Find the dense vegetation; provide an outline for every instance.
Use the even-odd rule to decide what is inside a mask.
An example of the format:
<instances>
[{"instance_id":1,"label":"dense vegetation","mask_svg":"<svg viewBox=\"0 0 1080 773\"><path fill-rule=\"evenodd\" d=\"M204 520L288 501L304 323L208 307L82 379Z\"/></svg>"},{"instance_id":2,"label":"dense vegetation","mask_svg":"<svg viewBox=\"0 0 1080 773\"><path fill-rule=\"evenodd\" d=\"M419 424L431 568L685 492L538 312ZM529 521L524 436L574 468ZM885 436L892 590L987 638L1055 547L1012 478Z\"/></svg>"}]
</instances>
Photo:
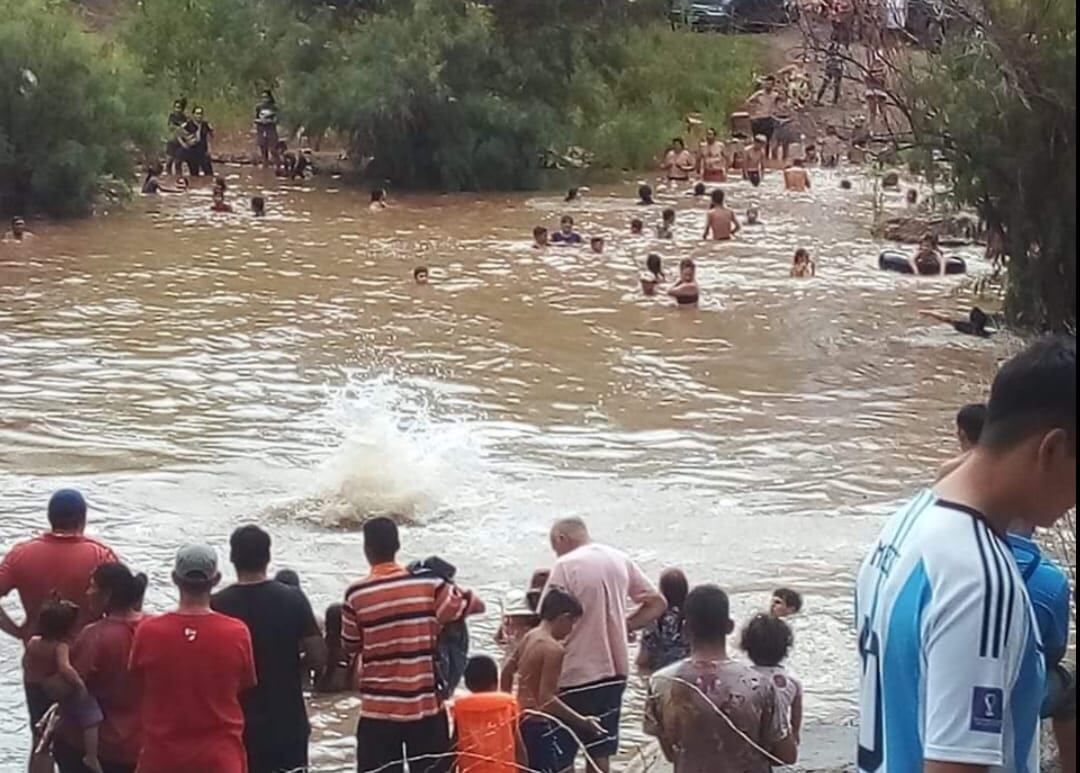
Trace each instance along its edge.
<instances>
[{"instance_id":1,"label":"dense vegetation","mask_svg":"<svg viewBox=\"0 0 1080 773\"><path fill-rule=\"evenodd\" d=\"M955 5L953 12L971 22L969 31L949 37L939 55L917 64L907 74L900 99L910 114L917 143L945 162L959 204L977 207L992 232L1000 231L1008 274L1006 310L1014 325L1026 328L1075 331L1077 300L1076 273L1076 0L1046 0L1036 3L1007 0L980 0L975 7Z\"/></svg>"},{"instance_id":2,"label":"dense vegetation","mask_svg":"<svg viewBox=\"0 0 1080 773\"><path fill-rule=\"evenodd\" d=\"M37 209L64 214L86 211L103 182L129 180L135 151L150 147L155 138L154 105L139 84L142 79L116 51L101 40L87 35L66 11L57 11L43 0L0 0L0 127L0 210Z\"/></svg>"}]
</instances>

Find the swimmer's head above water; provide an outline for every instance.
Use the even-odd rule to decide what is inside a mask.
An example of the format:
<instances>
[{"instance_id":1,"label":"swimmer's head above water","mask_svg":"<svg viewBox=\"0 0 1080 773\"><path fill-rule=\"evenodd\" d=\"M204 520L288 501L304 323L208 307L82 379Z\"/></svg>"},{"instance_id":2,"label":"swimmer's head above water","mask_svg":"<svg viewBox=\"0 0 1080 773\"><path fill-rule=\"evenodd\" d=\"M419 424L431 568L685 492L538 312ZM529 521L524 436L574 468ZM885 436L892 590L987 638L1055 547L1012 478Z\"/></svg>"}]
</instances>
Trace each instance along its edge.
<instances>
[{"instance_id":1,"label":"swimmer's head above water","mask_svg":"<svg viewBox=\"0 0 1080 773\"><path fill-rule=\"evenodd\" d=\"M533 229L534 245L536 247L546 247L549 243L549 233L547 228L542 226L538 226Z\"/></svg>"},{"instance_id":2,"label":"swimmer's head above water","mask_svg":"<svg viewBox=\"0 0 1080 773\"><path fill-rule=\"evenodd\" d=\"M376 188L371 191L370 200L371 198L371 204L386 204L387 200L387 193L385 189L381 188Z\"/></svg>"},{"instance_id":3,"label":"swimmer's head above water","mask_svg":"<svg viewBox=\"0 0 1080 773\"><path fill-rule=\"evenodd\" d=\"M417 266L413 272L414 282L419 285L425 285L429 283L429 270L427 266Z\"/></svg>"},{"instance_id":4,"label":"swimmer's head above water","mask_svg":"<svg viewBox=\"0 0 1080 773\"><path fill-rule=\"evenodd\" d=\"M262 196L255 196L251 198L251 210L253 215L257 217L261 217L265 215L265 198Z\"/></svg>"},{"instance_id":5,"label":"swimmer's head above water","mask_svg":"<svg viewBox=\"0 0 1080 773\"><path fill-rule=\"evenodd\" d=\"M654 203L653 196L653 189L648 184L641 184L638 189L639 204L651 205Z\"/></svg>"},{"instance_id":6,"label":"swimmer's head above water","mask_svg":"<svg viewBox=\"0 0 1080 773\"><path fill-rule=\"evenodd\" d=\"M575 187L571 187L568 191L565 198L565 202L569 203L579 199L579 188Z\"/></svg>"},{"instance_id":7,"label":"swimmer's head above water","mask_svg":"<svg viewBox=\"0 0 1080 773\"><path fill-rule=\"evenodd\" d=\"M667 208L662 213L662 221L664 225L669 227L675 224L676 216L676 211L671 208Z\"/></svg>"},{"instance_id":8,"label":"swimmer's head above water","mask_svg":"<svg viewBox=\"0 0 1080 773\"><path fill-rule=\"evenodd\" d=\"M644 223L640 218L635 218L631 220L630 226L630 230L632 235L642 235L644 231Z\"/></svg>"},{"instance_id":9,"label":"swimmer's head above water","mask_svg":"<svg viewBox=\"0 0 1080 773\"><path fill-rule=\"evenodd\" d=\"M698 182L694 187L693 191L693 195L697 197L704 197L707 193L707 185L703 182Z\"/></svg>"},{"instance_id":10,"label":"swimmer's head above water","mask_svg":"<svg viewBox=\"0 0 1080 773\"><path fill-rule=\"evenodd\" d=\"M749 225L755 225L759 223L760 217L759 209L756 207L751 207L747 210L746 217L746 223Z\"/></svg>"},{"instance_id":11,"label":"swimmer's head above water","mask_svg":"<svg viewBox=\"0 0 1080 773\"><path fill-rule=\"evenodd\" d=\"M685 283L693 283L696 278L696 264L691 258L684 258L680 263L680 282Z\"/></svg>"},{"instance_id":12,"label":"swimmer's head above water","mask_svg":"<svg viewBox=\"0 0 1080 773\"><path fill-rule=\"evenodd\" d=\"M840 181L840 188L845 191L852 190L853 186L852 182L848 179L844 179Z\"/></svg>"},{"instance_id":13,"label":"swimmer's head above water","mask_svg":"<svg viewBox=\"0 0 1080 773\"><path fill-rule=\"evenodd\" d=\"M572 234L574 230L574 226L575 222L573 217L569 215L563 215L560 220L560 230L563 234L568 235Z\"/></svg>"},{"instance_id":14,"label":"swimmer's head above water","mask_svg":"<svg viewBox=\"0 0 1080 773\"><path fill-rule=\"evenodd\" d=\"M604 252L605 246L605 239L600 236L591 237L590 244L591 251L596 254L600 254Z\"/></svg>"}]
</instances>

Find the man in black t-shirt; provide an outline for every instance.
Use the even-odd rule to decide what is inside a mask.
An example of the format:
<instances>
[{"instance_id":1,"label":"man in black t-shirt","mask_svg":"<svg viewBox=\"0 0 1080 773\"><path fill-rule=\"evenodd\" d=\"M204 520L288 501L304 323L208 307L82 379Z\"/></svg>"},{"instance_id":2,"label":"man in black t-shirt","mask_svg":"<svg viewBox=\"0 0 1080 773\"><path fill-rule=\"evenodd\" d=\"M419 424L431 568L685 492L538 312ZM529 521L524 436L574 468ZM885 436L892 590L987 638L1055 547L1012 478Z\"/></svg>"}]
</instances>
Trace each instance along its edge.
<instances>
[{"instance_id":1,"label":"man in black t-shirt","mask_svg":"<svg viewBox=\"0 0 1080 773\"><path fill-rule=\"evenodd\" d=\"M212 605L214 610L243 621L249 629L253 644L258 682L257 686L242 696L245 719L245 743L250 773L274 773L307 769L310 728L303 695L303 673L313 670L320 673L326 662L325 646L309 602L300 590L268 578L267 569L270 562L271 536L256 526L245 526L236 530L231 537L231 560L236 570L238 582L213 596Z\"/></svg>"}]
</instances>

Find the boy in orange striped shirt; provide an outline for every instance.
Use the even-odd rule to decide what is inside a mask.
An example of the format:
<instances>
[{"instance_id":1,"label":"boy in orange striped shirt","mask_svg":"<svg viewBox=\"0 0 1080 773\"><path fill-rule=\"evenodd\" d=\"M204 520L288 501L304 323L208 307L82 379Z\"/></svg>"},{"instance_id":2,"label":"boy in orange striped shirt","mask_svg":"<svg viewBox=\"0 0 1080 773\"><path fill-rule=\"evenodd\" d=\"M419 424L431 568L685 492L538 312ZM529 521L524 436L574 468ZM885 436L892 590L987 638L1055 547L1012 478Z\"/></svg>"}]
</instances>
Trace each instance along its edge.
<instances>
[{"instance_id":1,"label":"boy in orange striped shirt","mask_svg":"<svg viewBox=\"0 0 1080 773\"><path fill-rule=\"evenodd\" d=\"M470 659L465 671L465 683L471 694L455 700L452 707L458 739L458 770L462 773L514 773L520 764L525 765L525 753L519 730L520 708L514 695L499 691L499 671L494 659L484 656L477 656Z\"/></svg>"}]
</instances>

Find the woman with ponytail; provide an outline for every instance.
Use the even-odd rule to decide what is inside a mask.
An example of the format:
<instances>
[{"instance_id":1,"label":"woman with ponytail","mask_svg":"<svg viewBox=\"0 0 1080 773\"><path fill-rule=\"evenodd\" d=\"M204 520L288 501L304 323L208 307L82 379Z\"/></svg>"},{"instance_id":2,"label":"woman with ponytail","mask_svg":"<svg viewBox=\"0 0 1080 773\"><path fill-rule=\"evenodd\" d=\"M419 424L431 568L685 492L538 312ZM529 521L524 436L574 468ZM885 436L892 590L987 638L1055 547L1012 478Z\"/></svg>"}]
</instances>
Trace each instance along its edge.
<instances>
[{"instance_id":1,"label":"woman with ponytail","mask_svg":"<svg viewBox=\"0 0 1080 773\"><path fill-rule=\"evenodd\" d=\"M138 689L128 671L129 656L135 631L143 617L141 609L148 578L143 574L133 574L125 565L114 563L99 566L92 576L86 602L91 618L97 621L83 629L72 648L72 663L84 681L88 691L99 704L105 719L100 727L99 756L103 773L134 773L141 747L141 731ZM85 773L91 769L83 765L82 734L78 727L61 726L54 747L54 757L61 773Z\"/></svg>"}]
</instances>

